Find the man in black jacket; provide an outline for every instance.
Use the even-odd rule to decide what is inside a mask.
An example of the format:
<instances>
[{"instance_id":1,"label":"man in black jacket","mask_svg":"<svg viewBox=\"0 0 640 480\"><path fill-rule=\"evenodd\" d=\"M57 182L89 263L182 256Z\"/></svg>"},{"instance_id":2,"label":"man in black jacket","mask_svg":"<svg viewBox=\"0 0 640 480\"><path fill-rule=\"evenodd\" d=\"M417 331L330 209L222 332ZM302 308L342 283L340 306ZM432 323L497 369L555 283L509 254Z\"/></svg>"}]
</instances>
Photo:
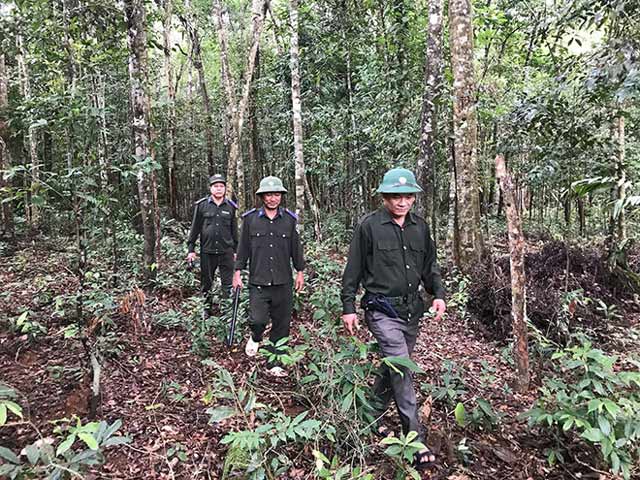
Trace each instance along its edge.
<instances>
[{"instance_id":1,"label":"man in black jacket","mask_svg":"<svg viewBox=\"0 0 640 480\"><path fill-rule=\"evenodd\" d=\"M262 340L263 333L270 319L272 324L269 340L274 344L279 340L289 335L292 307L292 263L297 272L294 287L299 292L304 285L303 272L305 265L302 247L296 228L297 216L289 210L281 207L282 195L287 192L279 178L270 176L263 179L256 193L261 197L263 204L261 208L250 210L243 215L243 223L238 248L233 284L234 288L242 287L241 271L249 264L250 321L251 335L245 347L245 353L249 356L255 356ZM279 366L274 366L268 371L275 376L286 376L286 372Z\"/></svg>"},{"instance_id":2,"label":"man in black jacket","mask_svg":"<svg viewBox=\"0 0 640 480\"><path fill-rule=\"evenodd\" d=\"M230 199L225 198L226 190L226 181L223 175L217 174L210 177L210 195L199 200L195 204L192 224L188 239L188 261L192 262L196 259L195 246L196 241L200 236L201 272L201 289L203 294L207 299L207 303L211 308L211 298L210 293L216 268L220 268L222 295L225 298L229 296L232 282L234 254L238 243L236 211L239 206Z\"/></svg>"}]
</instances>

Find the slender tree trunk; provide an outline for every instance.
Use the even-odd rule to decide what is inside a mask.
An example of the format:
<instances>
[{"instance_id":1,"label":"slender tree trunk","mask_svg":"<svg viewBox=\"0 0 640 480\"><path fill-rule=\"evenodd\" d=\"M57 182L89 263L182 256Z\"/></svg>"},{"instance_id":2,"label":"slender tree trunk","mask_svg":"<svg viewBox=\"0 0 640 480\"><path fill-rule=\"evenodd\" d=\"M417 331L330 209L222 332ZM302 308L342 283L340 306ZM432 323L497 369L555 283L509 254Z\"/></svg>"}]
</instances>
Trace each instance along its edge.
<instances>
[{"instance_id":1,"label":"slender tree trunk","mask_svg":"<svg viewBox=\"0 0 640 480\"><path fill-rule=\"evenodd\" d=\"M460 260L458 226L458 202L456 190L457 181L456 180L456 172L455 151L452 143L448 147L449 155L449 184L448 207L448 223L445 247L447 252L449 252L450 258L455 265L458 265Z\"/></svg>"},{"instance_id":2,"label":"slender tree trunk","mask_svg":"<svg viewBox=\"0 0 640 480\"><path fill-rule=\"evenodd\" d=\"M205 121L204 130L207 149L206 153L207 159L208 171L210 175L217 173L219 167L216 163L214 153L213 128L212 110L211 103L207 88L203 61L202 59L200 35L198 31L196 23L191 14L189 14L188 19L183 18L183 24L188 32L191 40L192 48L192 53L191 57L193 65L197 72L198 76L199 85L205 116Z\"/></svg>"},{"instance_id":3,"label":"slender tree trunk","mask_svg":"<svg viewBox=\"0 0 640 480\"><path fill-rule=\"evenodd\" d=\"M26 119L28 124L25 139L25 148L28 152L31 165L30 174L31 178L30 183L30 189L29 202L26 208L26 214L31 227L36 229L40 222L40 215L38 205L33 202L33 198L38 196L40 188L40 168L38 155L37 136L37 126L33 124L32 114L28 114ZM30 78L26 60L26 52L22 35L18 34L16 37L17 51L17 61L21 84L21 93L26 103L30 103L31 97Z\"/></svg>"},{"instance_id":4,"label":"slender tree trunk","mask_svg":"<svg viewBox=\"0 0 640 480\"><path fill-rule=\"evenodd\" d=\"M166 85L168 109L167 150L168 185L169 211L171 218L178 218L177 206L176 163L176 137L175 88L171 54L171 40L173 13L173 0L164 0L163 37L164 63L164 73Z\"/></svg>"},{"instance_id":5,"label":"slender tree trunk","mask_svg":"<svg viewBox=\"0 0 640 480\"><path fill-rule=\"evenodd\" d=\"M580 196L577 200L577 204L579 220L580 230L580 236L583 237L585 233L586 220L585 217L584 199Z\"/></svg>"},{"instance_id":6,"label":"slender tree trunk","mask_svg":"<svg viewBox=\"0 0 640 480\"><path fill-rule=\"evenodd\" d=\"M9 147L9 137L8 120L5 116L8 109L8 78L4 54L0 52L0 172L9 169L12 165ZM12 203L9 201L3 201L1 210L4 234L13 238L15 233L15 225L13 215ZM10 187L10 183L5 178L5 173L0 173L0 192L5 192Z\"/></svg>"},{"instance_id":7,"label":"slender tree trunk","mask_svg":"<svg viewBox=\"0 0 640 480\"><path fill-rule=\"evenodd\" d=\"M106 120L105 95L105 82L101 73L98 73L92 77L93 90L93 101L94 107L98 113L97 123L98 137L98 150L97 148L100 181L101 189L106 192L108 185L113 183L111 180L110 170L107 121Z\"/></svg>"},{"instance_id":8,"label":"slender tree trunk","mask_svg":"<svg viewBox=\"0 0 640 480\"><path fill-rule=\"evenodd\" d=\"M143 0L126 0L125 4L128 32L128 43L130 54L130 82L133 118L132 122L134 145L134 154L138 163L146 163L153 158L150 144L148 88L146 38L146 15ZM156 212L154 206L153 175L147 171L143 166L139 166L137 176L138 192L144 237L144 252L145 274L148 279L155 277L156 255Z\"/></svg>"},{"instance_id":9,"label":"slender tree trunk","mask_svg":"<svg viewBox=\"0 0 640 480\"><path fill-rule=\"evenodd\" d=\"M290 54L291 88L293 132L294 142L295 174L296 213L298 216L298 226L300 234L303 233L306 220L304 212L305 188L305 176L306 176L303 151L303 135L302 112L299 58L298 33L298 0L290 0L290 21L291 25Z\"/></svg>"},{"instance_id":10,"label":"slender tree trunk","mask_svg":"<svg viewBox=\"0 0 640 480\"><path fill-rule=\"evenodd\" d=\"M622 115L616 118L614 129L614 137L617 143L616 166L616 173L617 181L615 191L615 198L616 204L620 206L617 210L617 218L614 214L613 222L614 242L612 246L623 242L627 237L625 214L623 206L626 196L627 183L625 165L625 121Z\"/></svg>"},{"instance_id":11,"label":"slender tree trunk","mask_svg":"<svg viewBox=\"0 0 640 480\"><path fill-rule=\"evenodd\" d=\"M458 227L460 238L460 261L458 265L463 271L468 271L471 266L481 261L484 255L485 248L481 228L478 186L476 103L476 91L473 60L473 38L471 0L451 0L449 5L451 48L451 61L454 81L453 85L454 103L453 107L454 127L454 138L458 208Z\"/></svg>"},{"instance_id":12,"label":"slender tree trunk","mask_svg":"<svg viewBox=\"0 0 640 480\"><path fill-rule=\"evenodd\" d=\"M515 339L514 353L517 372L517 379L518 388L522 393L528 389L530 377L529 370L529 360L527 334L526 299L526 281L524 265L524 240L520 215L517 206L512 177L507 173L503 155L497 155L496 160L496 174L500 181L505 201L507 218L510 249L510 258L513 330Z\"/></svg>"},{"instance_id":13,"label":"slender tree trunk","mask_svg":"<svg viewBox=\"0 0 640 480\"><path fill-rule=\"evenodd\" d=\"M424 195L418 196L418 211L432 225L432 236L436 237L435 182L435 138L437 138L437 115L442 89L443 67L442 44L443 5L441 0L433 0L429 2L428 26L426 48L424 87L421 121L421 130L419 146L419 154L417 162L417 172L418 182L425 190Z\"/></svg>"},{"instance_id":14,"label":"slender tree trunk","mask_svg":"<svg viewBox=\"0 0 640 480\"><path fill-rule=\"evenodd\" d=\"M242 163L241 143L244 120L247 108L259 44L260 36L264 25L265 0L252 0L252 23L250 47L247 58L247 63L244 74L244 82L239 102L236 104L235 85L229 66L228 55L228 15L225 9L223 12L220 0L214 0L213 7L216 19L216 25L220 47L220 54L222 73L222 79L227 102L227 105L231 107L231 126L230 131L231 139L227 170L227 182L229 194L233 193L234 184L237 183L237 198L240 203L244 205L244 171Z\"/></svg>"}]
</instances>

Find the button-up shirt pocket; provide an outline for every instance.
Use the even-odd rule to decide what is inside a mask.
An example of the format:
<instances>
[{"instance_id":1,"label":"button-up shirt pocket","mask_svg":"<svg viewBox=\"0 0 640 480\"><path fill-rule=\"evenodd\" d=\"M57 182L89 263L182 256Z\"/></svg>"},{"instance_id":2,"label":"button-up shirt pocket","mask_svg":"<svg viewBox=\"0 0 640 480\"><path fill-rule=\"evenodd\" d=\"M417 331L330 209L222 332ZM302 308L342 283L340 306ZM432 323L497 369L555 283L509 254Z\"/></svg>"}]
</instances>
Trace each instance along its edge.
<instances>
[{"instance_id":1,"label":"button-up shirt pocket","mask_svg":"<svg viewBox=\"0 0 640 480\"><path fill-rule=\"evenodd\" d=\"M385 240L379 240L377 243L377 252L382 262L387 265L396 265L402 263L402 256L400 246L397 241Z\"/></svg>"},{"instance_id":2,"label":"button-up shirt pocket","mask_svg":"<svg viewBox=\"0 0 640 480\"><path fill-rule=\"evenodd\" d=\"M257 229L251 231L250 235L251 239L251 245L259 249L266 247L268 247L269 243L269 232L265 229Z\"/></svg>"}]
</instances>

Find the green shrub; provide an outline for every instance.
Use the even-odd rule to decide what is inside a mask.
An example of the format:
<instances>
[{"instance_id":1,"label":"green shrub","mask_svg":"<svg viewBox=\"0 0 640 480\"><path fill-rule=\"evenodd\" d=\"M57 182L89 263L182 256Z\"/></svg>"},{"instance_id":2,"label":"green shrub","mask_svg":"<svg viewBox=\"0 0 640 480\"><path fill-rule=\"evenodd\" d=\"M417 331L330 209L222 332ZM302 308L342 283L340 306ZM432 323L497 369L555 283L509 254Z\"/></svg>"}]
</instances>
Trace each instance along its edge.
<instances>
[{"instance_id":1,"label":"green shrub","mask_svg":"<svg viewBox=\"0 0 640 480\"><path fill-rule=\"evenodd\" d=\"M552 357L559 365L560 371L565 375L547 379L535 407L526 413L531 423L551 430L556 438L558 447L550 451L548 458L551 463L564 460L562 446L565 437L578 437L592 446L599 446L602 457L614 474L621 473L625 479L630 478L632 465L640 456L636 442L640 436L640 372L614 369L618 357L605 355L602 351L592 348L591 342L585 341L580 345L558 351Z\"/></svg>"}]
</instances>

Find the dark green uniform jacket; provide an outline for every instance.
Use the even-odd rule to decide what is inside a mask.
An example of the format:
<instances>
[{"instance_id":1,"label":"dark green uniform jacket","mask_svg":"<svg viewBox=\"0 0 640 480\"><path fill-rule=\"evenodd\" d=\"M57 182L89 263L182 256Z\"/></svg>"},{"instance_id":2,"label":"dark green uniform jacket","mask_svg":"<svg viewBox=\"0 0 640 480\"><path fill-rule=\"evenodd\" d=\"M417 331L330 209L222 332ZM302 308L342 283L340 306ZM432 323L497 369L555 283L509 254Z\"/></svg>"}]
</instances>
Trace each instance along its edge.
<instances>
[{"instance_id":1,"label":"dark green uniform jacket","mask_svg":"<svg viewBox=\"0 0 640 480\"><path fill-rule=\"evenodd\" d=\"M428 293L443 299L445 294L443 287L439 268L437 264L435 248L426 222L419 216L408 212L403 228L395 223L385 207L365 216L356 227L350 247L347 264L343 275L341 296L344 314L355 313L355 297L360 284L369 292L392 298L410 296L416 292L421 282Z\"/></svg>"},{"instance_id":2,"label":"dark green uniform jacket","mask_svg":"<svg viewBox=\"0 0 640 480\"><path fill-rule=\"evenodd\" d=\"M249 283L253 285L266 286L288 284L292 282L291 262L297 271L302 271L305 266L302 247L296 228L296 217L294 213L280 207L275 218L271 221L262 208L250 210L243 215L243 224L240 237L235 268L239 270L245 269L249 260L250 267Z\"/></svg>"},{"instance_id":3,"label":"dark green uniform jacket","mask_svg":"<svg viewBox=\"0 0 640 480\"><path fill-rule=\"evenodd\" d=\"M211 196L200 199L196 203L191 228L188 239L188 252L194 252L196 240L200 235L201 253L210 254L221 254L236 249L238 242L236 213L237 205L233 201L226 199L218 206L213 200Z\"/></svg>"}]
</instances>

